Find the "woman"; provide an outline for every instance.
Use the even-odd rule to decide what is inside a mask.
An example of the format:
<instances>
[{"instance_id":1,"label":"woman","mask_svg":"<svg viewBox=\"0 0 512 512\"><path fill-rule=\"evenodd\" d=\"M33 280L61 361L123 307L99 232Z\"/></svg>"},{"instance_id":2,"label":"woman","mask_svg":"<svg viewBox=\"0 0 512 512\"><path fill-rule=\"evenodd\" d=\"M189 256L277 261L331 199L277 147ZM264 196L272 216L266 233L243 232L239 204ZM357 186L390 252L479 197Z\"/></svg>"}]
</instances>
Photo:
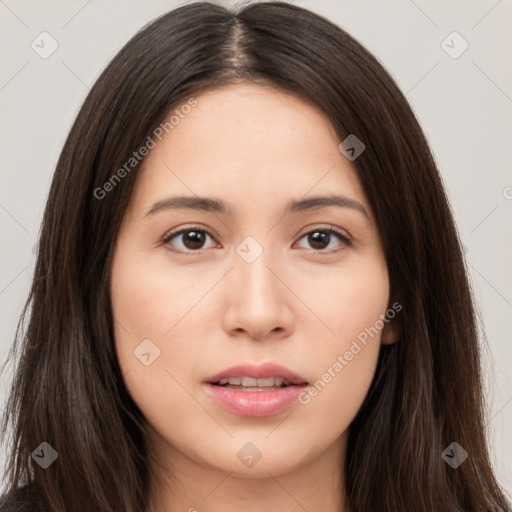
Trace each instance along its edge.
<instances>
[{"instance_id":1,"label":"woman","mask_svg":"<svg viewBox=\"0 0 512 512\"><path fill-rule=\"evenodd\" d=\"M30 310L4 423L14 425L5 511L17 501L27 510L120 511L234 510L415 511L502 511L511 510L493 475L485 440L476 317L457 233L439 174L418 122L395 83L372 55L339 27L307 10L278 1L251 4L235 12L210 3L192 3L162 16L133 37L102 73L82 106L59 159L45 213L33 286L24 313Z\"/></svg>"}]
</instances>

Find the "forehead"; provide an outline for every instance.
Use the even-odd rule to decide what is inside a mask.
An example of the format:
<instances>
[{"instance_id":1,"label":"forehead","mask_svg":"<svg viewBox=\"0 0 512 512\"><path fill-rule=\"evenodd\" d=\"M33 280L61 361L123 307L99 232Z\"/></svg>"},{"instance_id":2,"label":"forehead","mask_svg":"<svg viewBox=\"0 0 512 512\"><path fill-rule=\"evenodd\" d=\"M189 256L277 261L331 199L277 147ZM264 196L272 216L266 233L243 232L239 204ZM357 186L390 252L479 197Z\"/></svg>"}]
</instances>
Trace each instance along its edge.
<instances>
[{"instance_id":1,"label":"forehead","mask_svg":"<svg viewBox=\"0 0 512 512\"><path fill-rule=\"evenodd\" d=\"M132 202L140 213L152 202L171 194L181 194L218 197L235 206L269 209L271 204L281 205L302 196L339 193L358 200L369 208L354 166L337 149L340 141L332 125L320 111L297 96L289 93L251 84L238 84L205 91L195 96L198 104L179 117L179 122L173 125L146 157L139 172ZM178 103L171 111L181 110Z\"/></svg>"},{"instance_id":2,"label":"forehead","mask_svg":"<svg viewBox=\"0 0 512 512\"><path fill-rule=\"evenodd\" d=\"M288 153L290 149L306 151L313 154L325 150L327 145L337 145L337 136L332 126L325 117L317 108L291 93L252 84L237 84L205 91L196 97L197 105L172 130L172 136L166 137L169 149L179 145L183 151L195 150L203 153L215 149L215 153L226 152L236 157L260 158L266 161L271 159L277 161L292 156Z\"/></svg>"}]
</instances>

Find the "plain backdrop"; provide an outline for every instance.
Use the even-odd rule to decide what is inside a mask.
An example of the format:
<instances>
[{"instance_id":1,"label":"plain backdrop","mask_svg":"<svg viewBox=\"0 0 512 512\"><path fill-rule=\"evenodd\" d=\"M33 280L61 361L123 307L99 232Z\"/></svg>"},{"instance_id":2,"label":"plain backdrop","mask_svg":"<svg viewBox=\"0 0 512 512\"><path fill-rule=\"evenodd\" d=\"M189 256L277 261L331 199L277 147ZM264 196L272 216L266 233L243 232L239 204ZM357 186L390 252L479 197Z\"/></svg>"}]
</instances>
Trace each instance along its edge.
<instances>
[{"instance_id":1,"label":"plain backdrop","mask_svg":"<svg viewBox=\"0 0 512 512\"><path fill-rule=\"evenodd\" d=\"M295 0L295 4L318 12L344 28L376 55L392 75L406 95L426 134L440 168L463 242L475 296L485 322L489 348L485 360L485 380L489 405L488 424L491 452L500 482L508 492L512 493L512 265L512 175L511 171L512 99L512 6L510 0L448 1L428 2L424 0L367 1L359 0ZM37 239L50 182L59 154L77 111L93 83L106 64L138 29L157 16L187 2L164 1L106 0L59 1L51 0L0 0L0 136L1 152L0 223L1 242L0 291L1 314L0 362L4 361L13 338L17 321L28 292L35 261L33 249ZM0 402L4 408L12 373L7 372L0 378ZM44 45L47 51L57 44L57 49L44 59L40 54ZM0 452L0 467L5 466L5 454Z\"/></svg>"}]
</instances>

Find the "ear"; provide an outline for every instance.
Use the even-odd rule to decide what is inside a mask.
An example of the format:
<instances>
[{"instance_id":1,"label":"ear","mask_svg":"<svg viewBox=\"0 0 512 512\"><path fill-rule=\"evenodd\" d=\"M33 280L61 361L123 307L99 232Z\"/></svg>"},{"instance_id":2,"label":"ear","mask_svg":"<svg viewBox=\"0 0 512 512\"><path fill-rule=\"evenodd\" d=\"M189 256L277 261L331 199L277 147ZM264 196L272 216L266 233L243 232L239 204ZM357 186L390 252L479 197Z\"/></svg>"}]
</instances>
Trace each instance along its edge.
<instances>
[{"instance_id":1,"label":"ear","mask_svg":"<svg viewBox=\"0 0 512 512\"><path fill-rule=\"evenodd\" d=\"M399 327L398 322L395 318L387 322L383 328L381 343L385 345L389 345L394 343L398 341L400 331Z\"/></svg>"},{"instance_id":2,"label":"ear","mask_svg":"<svg viewBox=\"0 0 512 512\"><path fill-rule=\"evenodd\" d=\"M381 343L387 345L392 344L396 342L400 339L401 331L400 312L402 309L400 302L396 300L390 300L390 304L393 304L388 309L386 313L386 318L387 320L384 325L381 339Z\"/></svg>"}]
</instances>

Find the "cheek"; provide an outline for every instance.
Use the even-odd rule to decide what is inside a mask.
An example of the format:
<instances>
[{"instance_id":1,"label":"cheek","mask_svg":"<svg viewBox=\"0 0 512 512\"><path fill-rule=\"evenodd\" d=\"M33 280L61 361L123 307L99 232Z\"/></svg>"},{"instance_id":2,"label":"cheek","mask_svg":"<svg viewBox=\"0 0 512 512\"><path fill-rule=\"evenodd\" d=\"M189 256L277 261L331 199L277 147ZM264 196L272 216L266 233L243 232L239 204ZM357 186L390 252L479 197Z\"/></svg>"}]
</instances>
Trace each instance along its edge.
<instances>
[{"instance_id":1,"label":"cheek","mask_svg":"<svg viewBox=\"0 0 512 512\"><path fill-rule=\"evenodd\" d=\"M315 342L315 352L325 364L336 355L341 354L350 349L353 340L358 340L362 347L366 342L365 354L379 345L383 326L382 317L387 309L389 297L389 283L386 263L377 255L369 254L364 258L355 258L338 271L334 271L312 278L296 280L300 285L296 292L317 316L315 322L307 315L297 318L297 330L306 332L315 326L324 331L320 342ZM364 355L357 360L364 359Z\"/></svg>"},{"instance_id":2,"label":"cheek","mask_svg":"<svg viewBox=\"0 0 512 512\"><path fill-rule=\"evenodd\" d=\"M328 282L321 282L316 291L318 298L316 304L317 310L330 331L325 339L317 340L314 349L311 353L311 368L314 368L314 381L299 398L299 402L309 411L304 417L306 422L310 419L321 417L329 417L331 421L323 426L325 435L334 438L348 427L360 408L371 384L377 364L381 344L382 330L385 324L382 318L387 309L389 296L389 285L387 269L383 261L376 258L370 264L351 268L332 276ZM324 294L318 294L320 288Z\"/></svg>"},{"instance_id":3,"label":"cheek","mask_svg":"<svg viewBox=\"0 0 512 512\"><path fill-rule=\"evenodd\" d=\"M205 286L191 270L179 271L171 269L152 260L143 253L124 251L120 249L113 262L111 284L111 296L112 308L115 321L115 337L118 350L124 351L129 348L133 351L143 339L150 339L162 349L167 344L179 325L204 291Z\"/></svg>"},{"instance_id":4,"label":"cheek","mask_svg":"<svg viewBox=\"0 0 512 512\"><path fill-rule=\"evenodd\" d=\"M114 320L115 345L119 363L126 387L132 398L152 424L170 425L178 418L194 414L200 414L201 410L194 410L194 402L190 400L180 384L185 381L184 377L175 368L191 369L194 364L194 354L189 344L184 344L179 353L179 366L175 364L177 348L173 340L174 331L181 327L180 320L189 308L187 299L188 293L186 287L181 288L174 275L162 271L157 265L148 265L143 256L120 246L113 260L111 283L111 301Z\"/></svg>"},{"instance_id":5,"label":"cheek","mask_svg":"<svg viewBox=\"0 0 512 512\"><path fill-rule=\"evenodd\" d=\"M164 334L172 325L172 319L169 315L169 311L174 311L173 298L161 276L157 279L156 271L145 262L143 256L130 249L130 244L123 244L122 237L115 252L113 261L110 288L116 350L119 363L127 387L134 400L138 402L139 394L143 393L145 402L151 404L153 397L157 397L159 388L158 381L162 379L162 355Z\"/></svg>"},{"instance_id":6,"label":"cheek","mask_svg":"<svg viewBox=\"0 0 512 512\"><path fill-rule=\"evenodd\" d=\"M171 269L165 263L165 256L156 261L149 258L143 252L129 251L130 244L120 244L113 261L110 293L114 320L115 346L120 367L129 393L142 410L150 416L153 410L165 416L164 421L170 420L162 410L163 404L172 404L173 415L184 417L194 412L198 414L203 410L192 411L189 397L182 385L192 377L196 377L198 353L202 352L205 337L197 336L198 327L193 314L188 314L193 308L193 313L200 309L196 304L208 288L207 284L197 279L197 273L190 269Z\"/></svg>"}]
</instances>

